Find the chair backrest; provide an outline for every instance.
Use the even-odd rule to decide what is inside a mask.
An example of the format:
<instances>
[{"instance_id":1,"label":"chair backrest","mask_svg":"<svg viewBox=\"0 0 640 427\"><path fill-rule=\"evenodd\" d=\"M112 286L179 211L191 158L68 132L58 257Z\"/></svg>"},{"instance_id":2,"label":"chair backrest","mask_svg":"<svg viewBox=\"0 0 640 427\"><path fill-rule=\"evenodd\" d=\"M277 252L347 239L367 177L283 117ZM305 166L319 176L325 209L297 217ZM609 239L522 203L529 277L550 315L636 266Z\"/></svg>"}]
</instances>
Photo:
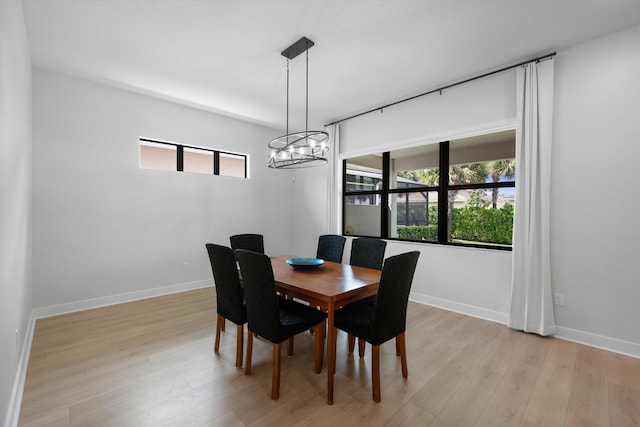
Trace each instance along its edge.
<instances>
[{"instance_id":1,"label":"chair backrest","mask_svg":"<svg viewBox=\"0 0 640 427\"><path fill-rule=\"evenodd\" d=\"M381 270L383 266L385 250L386 248L387 242L383 240L375 238L368 238L367 237L354 239L352 243L350 258L350 264L352 265L374 269Z\"/></svg>"},{"instance_id":2,"label":"chair backrest","mask_svg":"<svg viewBox=\"0 0 640 427\"><path fill-rule=\"evenodd\" d=\"M237 265L233 251L227 247L211 243L207 243L206 245L215 282L215 286L217 301L217 313L237 324L244 324L246 320L246 310L243 303L243 295L239 277Z\"/></svg>"},{"instance_id":3,"label":"chair backrest","mask_svg":"<svg viewBox=\"0 0 640 427\"><path fill-rule=\"evenodd\" d=\"M230 236L231 247L234 251L238 249L243 249L263 254L265 253L264 248L264 244L263 235L257 234L240 234L236 235Z\"/></svg>"},{"instance_id":4,"label":"chair backrest","mask_svg":"<svg viewBox=\"0 0 640 427\"><path fill-rule=\"evenodd\" d=\"M414 251L390 257L385 260L380 281L372 323L381 343L392 338L405 331L406 325L406 315L409 295L420 251Z\"/></svg>"},{"instance_id":5,"label":"chair backrest","mask_svg":"<svg viewBox=\"0 0 640 427\"><path fill-rule=\"evenodd\" d=\"M274 339L274 334L277 334L280 326L280 311L271 262L270 258L266 255L246 250L240 249L235 251L235 255L238 261L242 275L246 299L248 328L252 332L267 339Z\"/></svg>"},{"instance_id":6,"label":"chair backrest","mask_svg":"<svg viewBox=\"0 0 640 427\"><path fill-rule=\"evenodd\" d=\"M338 263L342 262L343 253L346 239L342 236L336 235L321 235L319 238L316 257L324 260Z\"/></svg>"}]
</instances>

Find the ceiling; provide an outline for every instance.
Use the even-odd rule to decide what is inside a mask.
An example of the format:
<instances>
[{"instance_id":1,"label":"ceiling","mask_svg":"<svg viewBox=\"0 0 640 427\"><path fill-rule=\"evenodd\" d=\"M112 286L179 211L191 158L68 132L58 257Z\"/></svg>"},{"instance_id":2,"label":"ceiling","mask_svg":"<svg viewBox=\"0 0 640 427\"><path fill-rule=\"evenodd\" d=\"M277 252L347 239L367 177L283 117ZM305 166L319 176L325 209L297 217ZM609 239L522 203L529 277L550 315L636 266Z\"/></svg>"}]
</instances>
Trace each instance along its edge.
<instances>
[{"instance_id":1,"label":"ceiling","mask_svg":"<svg viewBox=\"0 0 640 427\"><path fill-rule=\"evenodd\" d=\"M640 0L386 0L23 0L32 65L108 84L284 130L286 117L286 59L279 53L303 35L316 43L309 53L309 127L318 128L329 122L437 87L640 24ZM304 128L304 54L291 61L291 131Z\"/></svg>"}]
</instances>

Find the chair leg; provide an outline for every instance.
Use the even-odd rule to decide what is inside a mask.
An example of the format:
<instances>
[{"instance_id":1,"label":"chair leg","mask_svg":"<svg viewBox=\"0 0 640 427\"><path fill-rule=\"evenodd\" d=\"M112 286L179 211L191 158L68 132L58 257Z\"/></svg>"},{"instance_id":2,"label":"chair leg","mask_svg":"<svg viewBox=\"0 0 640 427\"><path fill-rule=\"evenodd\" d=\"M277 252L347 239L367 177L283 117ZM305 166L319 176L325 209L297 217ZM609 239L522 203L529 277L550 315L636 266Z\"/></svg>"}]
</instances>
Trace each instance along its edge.
<instances>
[{"instance_id":1,"label":"chair leg","mask_svg":"<svg viewBox=\"0 0 640 427\"><path fill-rule=\"evenodd\" d=\"M223 316L222 318L222 323L221 330L224 331L225 331L226 321L226 320Z\"/></svg>"},{"instance_id":2,"label":"chair leg","mask_svg":"<svg viewBox=\"0 0 640 427\"><path fill-rule=\"evenodd\" d=\"M354 352L355 344L355 336L351 334L348 334L348 349L350 354L352 354Z\"/></svg>"},{"instance_id":3,"label":"chair leg","mask_svg":"<svg viewBox=\"0 0 640 427\"><path fill-rule=\"evenodd\" d=\"M293 356L294 348L294 337L292 337L287 340L287 355L289 356Z\"/></svg>"},{"instance_id":4,"label":"chair leg","mask_svg":"<svg viewBox=\"0 0 640 427\"><path fill-rule=\"evenodd\" d=\"M367 342L362 339L358 338L359 356L361 358L363 358L365 354L365 349L366 343Z\"/></svg>"},{"instance_id":5,"label":"chair leg","mask_svg":"<svg viewBox=\"0 0 640 427\"><path fill-rule=\"evenodd\" d=\"M272 381L271 400L279 400L280 382L281 356L280 343L276 344L273 344L273 358L272 377Z\"/></svg>"},{"instance_id":6,"label":"chair leg","mask_svg":"<svg viewBox=\"0 0 640 427\"><path fill-rule=\"evenodd\" d=\"M324 325L323 321L314 327L315 351L314 350L315 358L315 373L320 375L321 371L323 362L324 342L324 335L323 331Z\"/></svg>"},{"instance_id":7,"label":"chair leg","mask_svg":"<svg viewBox=\"0 0 640 427\"><path fill-rule=\"evenodd\" d=\"M405 333L403 332L396 337L396 342L398 346L401 359L402 372L403 378L408 378L408 373L406 353L406 344Z\"/></svg>"},{"instance_id":8,"label":"chair leg","mask_svg":"<svg viewBox=\"0 0 640 427\"><path fill-rule=\"evenodd\" d=\"M237 325L237 334L236 357L236 367L240 368L242 367L243 357L243 343L244 339L243 335L244 327L243 325Z\"/></svg>"},{"instance_id":9,"label":"chair leg","mask_svg":"<svg viewBox=\"0 0 640 427\"><path fill-rule=\"evenodd\" d=\"M395 340L396 350L396 356L400 356L401 354L400 348L400 344L397 336Z\"/></svg>"},{"instance_id":10,"label":"chair leg","mask_svg":"<svg viewBox=\"0 0 640 427\"><path fill-rule=\"evenodd\" d=\"M247 346L245 364L245 375L249 375L251 374L252 352L253 342L253 338L254 334L250 331L248 329L247 338Z\"/></svg>"},{"instance_id":11,"label":"chair leg","mask_svg":"<svg viewBox=\"0 0 640 427\"><path fill-rule=\"evenodd\" d=\"M380 402L381 398L380 385L380 346L372 346L372 388L373 400L376 402Z\"/></svg>"},{"instance_id":12,"label":"chair leg","mask_svg":"<svg viewBox=\"0 0 640 427\"><path fill-rule=\"evenodd\" d=\"M216 330L215 342L214 347L214 352L218 354L220 341L220 336L222 328L223 322L224 324L224 319L221 315L217 315Z\"/></svg>"}]
</instances>

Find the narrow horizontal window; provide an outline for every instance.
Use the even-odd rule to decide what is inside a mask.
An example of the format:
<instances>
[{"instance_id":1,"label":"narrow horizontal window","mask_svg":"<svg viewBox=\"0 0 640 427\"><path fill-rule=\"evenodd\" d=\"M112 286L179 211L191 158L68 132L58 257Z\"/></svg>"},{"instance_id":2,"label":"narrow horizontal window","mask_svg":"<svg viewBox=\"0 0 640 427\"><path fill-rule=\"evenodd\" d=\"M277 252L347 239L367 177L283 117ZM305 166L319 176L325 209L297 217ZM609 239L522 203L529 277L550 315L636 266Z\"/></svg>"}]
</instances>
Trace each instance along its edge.
<instances>
[{"instance_id":1,"label":"narrow horizontal window","mask_svg":"<svg viewBox=\"0 0 640 427\"><path fill-rule=\"evenodd\" d=\"M189 146L175 143L144 138L139 139L140 168L183 172L244 178L248 178L248 155L200 147Z\"/></svg>"}]
</instances>

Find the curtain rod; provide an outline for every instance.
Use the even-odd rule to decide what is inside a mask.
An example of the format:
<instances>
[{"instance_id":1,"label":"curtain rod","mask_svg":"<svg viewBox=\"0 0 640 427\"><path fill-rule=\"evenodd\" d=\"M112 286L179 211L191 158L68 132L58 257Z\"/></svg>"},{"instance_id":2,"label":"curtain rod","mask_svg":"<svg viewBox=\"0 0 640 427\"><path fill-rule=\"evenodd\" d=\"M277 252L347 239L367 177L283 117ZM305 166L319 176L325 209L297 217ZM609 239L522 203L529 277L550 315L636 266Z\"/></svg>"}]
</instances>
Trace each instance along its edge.
<instances>
[{"instance_id":1,"label":"curtain rod","mask_svg":"<svg viewBox=\"0 0 640 427\"><path fill-rule=\"evenodd\" d=\"M493 71L457 82L435 89L422 93L397 101L360 113L323 125L326 127L368 114L376 111L380 111L386 108L415 99L420 97L438 92L460 85L496 74L533 62L539 62L550 58L556 55L556 51L548 54L512 65Z\"/></svg>"}]
</instances>

